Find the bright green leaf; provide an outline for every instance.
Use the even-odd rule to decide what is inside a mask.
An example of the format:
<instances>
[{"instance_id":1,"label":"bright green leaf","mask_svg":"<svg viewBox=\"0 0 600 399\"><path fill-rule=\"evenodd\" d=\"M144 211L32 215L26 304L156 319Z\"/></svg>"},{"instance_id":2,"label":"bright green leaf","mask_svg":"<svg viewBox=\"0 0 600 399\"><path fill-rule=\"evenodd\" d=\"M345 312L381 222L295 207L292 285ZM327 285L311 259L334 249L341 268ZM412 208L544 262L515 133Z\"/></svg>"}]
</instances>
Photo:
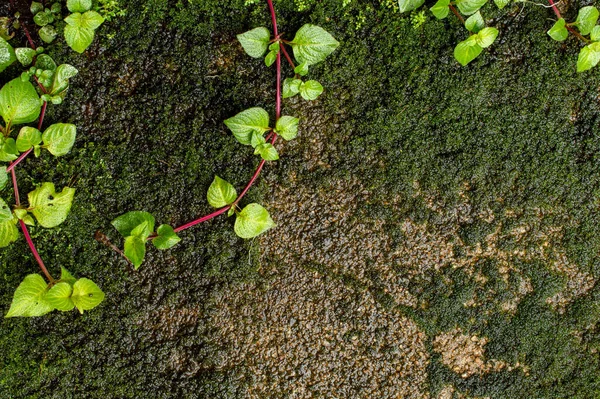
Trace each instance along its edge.
<instances>
[{"instance_id":1,"label":"bright green leaf","mask_svg":"<svg viewBox=\"0 0 600 399\"><path fill-rule=\"evenodd\" d=\"M74 188L66 187L60 193L56 193L54 184L46 182L36 189L28 194L29 204L32 213L35 217L40 225L47 228L52 228L62 223L66 218L71 208L75 190Z\"/></svg>"},{"instance_id":2,"label":"bright green leaf","mask_svg":"<svg viewBox=\"0 0 600 399\"><path fill-rule=\"evenodd\" d=\"M277 55L278 53L274 51L270 51L265 58L265 65L269 67L270 66L274 63L277 58Z\"/></svg>"},{"instance_id":3,"label":"bright green leaf","mask_svg":"<svg viewBox=\"0 0 600 399\"><path fill-rule=\"evenodd\" d=\"M596 41L600 41L600 27L599 25L595 25L590 34L590 39L595 42Z\"/></svg>"},{"instance_id":4,"label":"bright green leaf","mask_svg":"<svg viewBox=\"0 0 600 399\"><path fill-rule=\"evenodd\" d=\"M41 275L35 274L30 274L24 278L16 290L9 310L5 317L30 317L41 316L48 313L54 309L46 300L45 297L47 290L47 284Z\"/></svg>"},{"instance_id":5,"label":"bright green leaf","mask_svg":"<svg viewBox=\"0 0 600 399\"><path fill-rule=\"evenodd\" d=\"M39 26L43 27L54 22L54 16L49 12L38 12L33 18L34 23Z\"/></svg>"},{"instance_id":6,"label":"bright green leaf","mask_svg":"<svg viewBox=\"0 0 600 399\"><path fill-rule=\"evenodd\" d=\"M136 271L143 262L145 256L146 250L145 239L135 236L129 236L125 238L124 250L125 256L130 260Z\"/></svg>"},{"instance_id":7,"label":"bright green leaf","mask_svg":"<svg viewBox=\"0 0 600 399\"><path fill-rule=\"evenodd\" d=\"M424 0L399 0L398 4L399 6L399 11L402 13L409 11L415 10L423 4L424 4Z\"/></svg>"},{"instance_id":8,"label":"bright green leaf","mask_svg":"<svg viewBox=\"0 0 600 399\"><path fill-rule=\"evenodd\" d=\"M247 239L255 237L275 226L275 224L266 209L257 203L253 203L248 205L240 212L237 215L234 228L236 234L242 238Z\"/></svg>"},{"instance_id":9,"label":"bright green leaf","mask_svg":"<svg viewBox=\"0 0 600 399\"><path fill-rule=\"evenodd\" d=\"M82 13L87 11L91 9L92 5L92 0L67 0L67 7L70 12L75 13L75 12Z\"/></svg>"},{"instance_id":10,"label":"bright green leaf","mask_svg":"<svg viewBox=\"0 0 600 399\"><path fill-rule=\"evenodd\" d=\"M282 92L283 98L287 98L292 97L297 94L298 94L300 89L300 86L303 82L299 79L290 78L286 78L283 83L283 88Z\"/></svg>"},{"instance_id":11,"label":"bright green leaf","mask_svg":"<svg viewBox=\"0 0 600 399\"><path fill-rule=\"evenodd\" d=\"M98 13L94 11L88 11L82 14L78 13L74 13L65 18L65 22L73 27L94 30L98 28L104 21L104 18Z\"/></svg>"},{"instance_id":12,"label":"bright green leaf","mask_svg":"<svg viewBox=\"0 0 600 399\"><path fill-rule=\"evenodd\" d=\"M75 51L79 53L83 53L91 44L94 38L94 30L86 28L81 28L70 25L66 25L64 31L65 40L70 47Z\"/></svg>"},{"instance_id":13,"label":"bright green leaf","mask_svg":"<svg viewBox=\"0 0 600 399\"><path fill-rule=\"evenodd\" d=\"M547 34L553 39L557 41L564 41L568 36L568 31L566 27L566 22L563 18L559 18L561 19L557 20L550 30L547 31Z\"/></svg>"},{"instance_id":14,"label":"bright green leaf","mask_svg":"<svg viewBox=\"0 0 600 399\"><path fill-rule=\"evenodd\" d=\"M300 75L301 76L305 76L308 74L309 70L309 65L305 62L302 63L298 65L294 68L294 72Z\"/></svg>"},{"instance_id":15,"label":"bright green leaf","mask_svg":"<svg viewBox=\"0 0 600 399\"><path fill-rule=\"evenodd\" d=\"M434 15L437 19L443 19L447 17L449 13L450 9L449 10L450 0L438 0L430 10Z\"/></svg>"},{"instance_id":16,"label":"bright green leaf","mask_svg":"<svg viewBox=\"0 0 600 399\"><path fill-rule=\"evenodd\" d=\"M587 35L591 32L597 21L600 14L597 8L591 6L587 6L580 9L575 23L579 31L583 35Z\"/></svg>"},{"instance_id":17,"label":"bright green leaf","mask_svg":"<svg viewBox=\"0 0 600 399\"><path fill-rule=\"evenodd\" d=\"M79 71L74 67L68 64L62 64L57 67L55 72L53 75L53 81L51 87L50 94L55 95L59 94L68 88L69 83L69 79L77 75Z\"/></svg>"},{"instance_id":18,"label":"bright green leaf","mask_svg":"<svg viewBox=\"0 0 600 399\"><path fill-rule=\"evenodd\" d=\"M0 169L0 190L1 190L6 187L7 184L9 179L8 176L8 174L6 170L7 169L6 166L1 166Z\"/></svg>"},{"instance_id":19,"label":"bright green leaf","mask_svg":"<svg viewBox=\"0 0 600 399\"><path fill-rule=\"evenodd\" d=\"M456 4L462 14L467 15L473 14L479 10L482 6L486 4L487 0L456 0Z\"/></svg>"},{"instance_id":20,"label":"bright green leaf","mask_svg":"<svg viewBox=\"0 0 600 399\"><path fill-rule=\"evenodd\" d=\"M311 65L321 62L340 45L327 31L320 27L310 24L306 24L299 29L291 43L295 58L301 63L305 63Z\"/></svg>"},{"instance_id":21,"label":"bright green leaf","mask_svg":"<svg viewBox=\"0 0 600 399\"><path fill-rule=\"evenodd\" d=\"M237 198L237 193L233 185L217 176L216 175L208 190L207 197L208 201L210 205L216 208L221 208L225 206L233 203Z\"/></svg>"},{"instance_id":22,"label":"bright green leaf","mask_svg":"<svg viewBox=\"0 0 600 399\"><path fill-rule=\"evenodd\" d=\"M20 208L16 208L14 211L14 215L20 220L23 220L28 214L28 213L27 209Z\"/></svg>"},{"instance_id":23,"label":"bright green leaf","mask_svg":"<svg viewBox=\"0 0 600 399\"><path fill-rule=\"evenodd\" d=\"M52 58L46 54L40 54L36 59L35 68L43 70L55 71L57 69L57 65L56 64Z\"/></svg>"},{"instance_id":24,"label":"bright green leaf","mask_svg":"<svg viewBox=\"0 0 600 399\"><path fill-rule=\"evenodd\" d=\"M509 4L511 0L494 0L494 2L499 9L503 9L505 7Z\"/></svg>"},{"instance_id":25,"label":"bright green leaf","mask_svg":"<svg viewBox=\"0 0 600 399\"><path fill-rule=\"evenodd\" d=\"M477 11L476 13L472 15L465 21L465 28L471 32L476 33L485 28L485 22L482 17L480 11Z\"/></svg>"},{"instance_id":26,"label":"bright green leaf","mask_svg":"<svg viewBox=\"0 0 600 399\"><path fill-rule=\"evenodd\" d=\"M280 49L280 43L281 42L277 41L269 45L268 49L271 51L276 51L274 52L279 53Z\"/></svg>"},{"instance_id":27,"label":"bright green leaf","mask_svg":"<svg viewBox=\"0 0 600 399\"><path fill-rule=\"evenodd\" d=\"M18 152L15 140L10 138L4 140L0 146L0 161L8 162L14 160L18 158Z\"/></svg>"},{"instance_id":28,"label":"bright green leaf","mask_svg":"<svg viewBox=\"0 0 600 399\"><path fill-rule=\"evenodd\" d=\"M286 140L291 140L295 138L298 133L298 129L299 119L291 116L281 116L277 122L275 130L280 136Z\"/></svg>"},{"instance_id":29,"label":"bright green leaf","mask_svg":"<svg viewBox=\"0 0 600 399\"><path fill-rule=\"evenodd\" d=\"M7 221L0 224L0 249L8 246L19 238L19 232L15 224L15 220Z\"/></svg>"},{"instance_id":30,"label":"bright green leaf","mask_svg":"<svg viewBox=\"0 0 600 399\"><path fill-rule=\"evenodd\" d=\"M461 65L466 66L470 62L476 58L482 51L482 46L478 45L475 36L477 35L473 35L464 41L458 43L454 50L454 57Z\"/></svg>"},{"instance_id":31,"label":"bright green leaf","mask_svg":"<svg viewBox=\"0 0 600 399\"><path fill-rule=\"evenodd\" d=\"M91 310L100 304L104 299L105 295L102 291L93 281L86 278L82 278L73 283L73 290L71 298L79 312L83 314L83 310Z\"/></svg>"},{"instance_id":32,"label":"bright green leaf","mask_svg":"<svg viewBox=\"0 0 600 399\"><path fill-rule=\"evenodd\" d=\"M58 310L63 311L69 311L73 309L75 305L71 297L73 290L72 286L66 282L59 282L52 287L47 293L45 297L46 301L53 307Z\"/></svg>"},{"instance_id":33,"label":"bright green leaf","mask_svg":"<svg viewBox=\"0 0 600 399\"><path fill-rule=\"evenodd\" d=\"M24 66L28 66L33 62L33 58L37 55L36 51L30 48L24 47L20 47L15 49L15 54L18 61Z\"/></svg>"},{"instance_id":34,"label":"bright green leaf","mask_svg":"<svg viewBox=\"0 0 600 399\"><path fill-rule=\"evenodd\" d=\"M498 29L491 27L485 27L474 36L477 44L483 48L486 48L492 45L496 39L498 35Z\"/></svg>"},{"instance_id":35,"label":"bright green leaf","mask_svg":"<svg viewBox=\"0 0 600 399\"><path fill-rule=\"evenodd\" d=\"M263 27L258 27L246 32L242 34L237 35L238 40L247 54L254 58L260 58L264 54L267 49L269 45L270 37L270 33L268 29Z\"/></svg>"},{"instance_id":36,"label":"bright green leaf","mask_svg":"<svg viewBox=\"0 0 600 399\"><path fill-rule=\"evenodd\" d=\"M152 240L152 242L157 249L161 250L165 250L170 248L177 244L181 239L174 231L174 229L169 225L164 224L158 227L157 233L157 237Z\"/></svg>"},{"instance_id":37,"label":"bright green leaf","mask_svg":"<svg viewBox=\"0 0 600 399\"><path fill-rule=\"evenodd\" d=\"M584 47L580 50L577 63L577 72L582 72L590 69L597 65L600 60L600 51L597 51L594 45L599 44L595 42L590 45Z\"/></svg>"},{"instance_id":38,"label":"bright green leaf","mask_svg":"<svg viewBox=\"0 0 600 399\"><path fill-rule=\"evenodd\" d=\"M148 222L148 227L150 231L154 231L155 219L150 213L141 211L131 211L127 213L120 216L113 220L111 224L116 228L123 237L128 237L136 227L145 222Z\"/></svg>"},{"instance_id":39,"label":"bright green leaf","mask_svg":"<svg viewBox=\"0 0 600 399\"><path fill-rule=\"evenodd\" d=\"M73 285L75 283L76 279L66 268L62 267L61 268L61 275L60 280L63 282L70 283L68 284Z\"/></svg>"},{"instance_id":40,"label":"bright green leaf","mask_svg":"<svg viewBox=\"0 0 600 399\"><path fill-rule=\"evenodd\" d=\"M27 151L36 145L40 144L42 140L42 133L38 130L32 127L26 126L21 129L17 137L16 144L17 149L19 152L23 152Z\"/></svg>"},{"instance_id":41,"label":"bright green leaf","mask_svg":"<svg viewBox=\"0 0 600 399\"><path fill-rule=\"evenodd\" d=\"M46 25L39 30L38 33L41 39L46 43L51 43L55 40L58 35L58 33L54 27L50 25Z\"/></svg>"},{"instance_id":42,"label":"bright green leaf","mask_svg":"<svg viewBox=\"0 0 600 399\"><path fill-rule=\"evenodd\" d=\"M76 126L72 124L57 123L50 126L43 132L42 138L45 148L53 155L57 157L65 155L70 151L74 144L76 136Z\"/></svg>"},{"instance_id":43,"label":"bright green leaf","mask_svg":"<svg viewBox=\"0 0 600 399\"><path fill-rule=\"evenodd\" d=\"M38 13L44 10L44 6L43 4L39 2L33 1L30 6L30 10L32 14L32 15L36 15Z\"/></svg>"},{"instance_id":44,"label":"bright green leaf","mask_svg":"<svg viewBox=\"0 0 600 399\"><path fill-rule=\"evenodd\" d=\"M253 132L251 136L251 140L250 145L254 148L256 148L258 145L263 144L267 141L262 133L254 132Z\"/></svg>"},{"instance_id":45,"label":"bright green leaf","mask_svg":"<svg viewBox=\"0 0 600 399\"><path fill-rule=\"evenodd\" d=\"M12 211L11 209L4 200L4 199L0 198L0 223L3 223L8 221L12 221L13 217Z\"/></svg>"},{"instance_id":46,"label":"bright green leaf","mask_svg":"<svg viewBox=\"0 0 600 399\"><path fill-rule=\"evenodd\" d=\"M272 161L280 159L277 151L271 143L266 143L258 145L255 149L254 155L255 154L260 154L263 159L268 161Z\"/></svg>"},{"instance_id":47,"label":"bright green leaf","mask_svg":"<svg viewBox=\"0 0 600 399\"><path fill-rule=\"evenodd\" d=\"M131 232L131 236L139 237L141 239L145 241L153 232L153 227L151 230L149 221L144 221L144 222L134 228Z\"/></svg>"},{"instance_id":48,"label":"bright green leaf","mask_svg":"<svg viewBox=\"0 0 600 399\"><path fill-rule=\"evenodd\" d=\"M299 90L302 97L306 100L315 100L323 91L323 87L318 81L314 80L309 80L309 81L301 83Z\"/></svg>"},{"instance_id":49,"label":"bright green leaf","mask_svg":"<svg viewBox=\"0 0 600 399\"><path fill-rule=\"evenodd\" d=\"M242 144L247 145L251 145L251 138L253 131L261 134L269 130L269 115L264 109L257 107L244 110L233 117L223 121L232 132L236 139Z\"/></svg>"},{"instance_id":50,"label":"bright green leaf","mask_svg":"<svg viewBox=\"0 0 600 399\"><path fill-rule=\"evenodd\" d=\"M4 85L0 91L0 114L6 123L14 125L28 123L35 121L40 114L42 103L34 87L29 81L23 82L20 78L16 78Z\"/></svg>"}]
</instances>

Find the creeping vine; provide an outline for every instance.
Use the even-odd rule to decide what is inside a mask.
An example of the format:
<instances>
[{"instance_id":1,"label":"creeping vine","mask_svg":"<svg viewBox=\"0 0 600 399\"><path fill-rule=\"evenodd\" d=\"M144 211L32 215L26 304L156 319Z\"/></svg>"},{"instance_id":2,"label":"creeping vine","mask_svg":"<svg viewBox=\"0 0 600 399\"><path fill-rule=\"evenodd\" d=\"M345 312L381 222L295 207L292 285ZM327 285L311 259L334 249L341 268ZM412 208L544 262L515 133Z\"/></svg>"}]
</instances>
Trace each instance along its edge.
<instances>
[{"instance_id":1,"label":"creeping vine","mask_svg":"<svg viewBox=\"0 0 600 399\"><path fill-rule=\"evenodd\" d=\"M302 26L291 41L283 39L278 30L276 15L272 0L267 0L273 27L273 35L266 27L258 27L236 36L247 54L254 58L264 58L265 65L269 67L275 64L276 72L275 123L271 124L269 113L261 107L248 108L223 122L240 144L250 146L254 149L254 154L261 157L254 174L239 195L232 184L216 176L208 189L207 196L208 204L218 210L176 228L163 223L155 230L155 218L151 213L144 211L132 211L118 217L112 223L124 239L124 254L136 269L142 264L146 253L146 245L149 240L159 250L169 249L180 241L179 233L201 223L206 222L220 215L236 216L234 231L239 237L247 239L258 236L275 225L267 210L258 203L250 203L241 208L240 203L259 176L266 162L278 160L280 155L274 145L279 137L290 141L298 135L299 118L281 114L282 98L288 98L298 94L306 100L314 100L324 91L322 86L317 80L304 80L311 66L321 62L338 47L339 43L323 28L310 24ZM286 59L294 73L294 77L289 77L282 81L282 56ZM291 47L295 63L285 46Z\"/></svg>"}]
</instances>

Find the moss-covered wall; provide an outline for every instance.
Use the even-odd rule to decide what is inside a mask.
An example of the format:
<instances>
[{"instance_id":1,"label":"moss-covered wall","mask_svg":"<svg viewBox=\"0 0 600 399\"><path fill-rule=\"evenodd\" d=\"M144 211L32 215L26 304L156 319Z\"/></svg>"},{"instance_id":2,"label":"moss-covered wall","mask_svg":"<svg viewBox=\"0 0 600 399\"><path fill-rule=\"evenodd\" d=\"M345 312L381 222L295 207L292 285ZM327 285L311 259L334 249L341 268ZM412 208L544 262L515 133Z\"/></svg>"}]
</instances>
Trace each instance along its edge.
<instances>
[{"instance_id":1,"label":"moss-covered wall","mask_svg":"<svg viewBox=\"0 0 600 399\"><path fill-rule=\"evenodd\" d=\"M79 126L76 147L67 157L30 159L17 171L23 193L44 180L77 188L75 204L67 222L55 230L32 229L32 237L51 271L66 267L77 276L93 278L108 295L103 305L87 314L57 313L34 319L6 319L0 322L0 398L151 398L434 397L448 389L490 398L592 398L600 396L598 276L600 183L599 72L575 73L578 42L555 43L545 33L552 24L550 10L521 2L499 11L490 3L481 11L500 32L499 41L466 68L453 61L452 47L467 34L453 18L439 22L430 15L422 26L414 28L409 17L375 1L275 1L281 31L291 34L307 21L325 27L342 43L333 56L310 72L327 89L317 102L285 101L285 112L300 116L304 123L299 140L281 147L282 160L269 166L248 199L267 203L279 226L260 240L245 242L234 237L231 220L221 218L184 233L182 243L166 253L151 250L143 267L135 273L119 256L93 238L97 229L119 244L111 219L134 208L152 212L160 223L180 224L209 211L204 195L215 173L241 188L251 174L257 160L231 138L221 121L246 108L259 105L273 112L274 71L243 54L234 34L271 22L265 4L244 4L244 0L135 0L124 2L129 14L102 27L98 41L81 57L59 44L51 46L51 55L80 69L64 105L49 108L47 122L70 122ZM399 323L413 323L423 337L422 375L411 369L402 375L407 386L398 383L386 367L374 368L365 383L342 375L356 365L340 355L323 385L305 383L300 360L294 373L276 376L251 344L246 356L235 357L236 341L223 331L262 335L272 315L260 316L279 305L287 287L303 282L315 304L314 320L330 305L336 327L348 329L337 341L344 352L391 363L405 352L393 338ZM0 302L5 312L21 279L38 269L23 240L0 252ZM472 373L451 364L435 342L455 342L462 336L486 337L485 364ZM364 350L346 351L355 339L364 340ZM0 76L2 84L20 71L16 67ZM379 375L386 375L375 388L365 388ZM566 15L573 19L579 4L572 3ZM229 313L222 313L227 301L237 304ZM275 305L262 306L273 292ZM327 282L312 288L311 280ZM263 366L266 378L256 377ZM402 362L418 362L410 355Z\"/></svg>"}]
</instances>

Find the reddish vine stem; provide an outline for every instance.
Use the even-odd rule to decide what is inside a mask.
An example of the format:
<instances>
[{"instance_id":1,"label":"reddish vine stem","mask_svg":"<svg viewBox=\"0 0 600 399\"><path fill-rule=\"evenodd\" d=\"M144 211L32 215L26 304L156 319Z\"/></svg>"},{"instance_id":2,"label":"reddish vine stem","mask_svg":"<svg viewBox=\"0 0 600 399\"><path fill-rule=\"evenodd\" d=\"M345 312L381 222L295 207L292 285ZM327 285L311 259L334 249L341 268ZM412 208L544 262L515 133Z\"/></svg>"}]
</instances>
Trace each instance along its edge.
<instances>
[{"instance_id":1,"label":"reddish vine stem","mask_svg":"<svg viewBox=\"0 0 600 399\"><path fill-rule=\"evenodd\" d=\"M24 23L23 22L22 26L25 34L30 45L32 49L36 50L36 47L30 34Z\"/></svg>"},{"instance_id":2,"label":"reddish vine stem","mask_svg":"<svg viewBox=\"0 0 600 399\"><path fill-rule=\"evenodd\" d=\"M295 65L286 49L285 49L284 45L281 45L281 50L283 53L288 62L292 68L293 69L295 69Z\"/></svg>"},{"instance_id":3,"label":"reddish vine stem","mask_svg":"<svg viewBox=\"0 0 600 399\"><path fill-rule=\"evenodd\" d=\"M453 5L449 5L450 10L451 10L456 17L460 20L463 25L465 24L465 21L463 17L462 16Z\"/></svg>"},{"instance_id":4,"label":"reddish vine stem","mask_svg":"<svg viewBox=\"0 0 600 399\"><path fill-rule=\"evenodd\" d=\"M571 26L566 25L568 26L565 27L575 36L584 42L588 43L589 41L576 30ZM561 14L553 0L548 0L550 5L558 19L562 18Z\"/></svg>"},{"instance_id":5,"label":"reddish vine stem","mask_svg":"<svg viewBox=\"0 0 600 399\"><path fill-rule=\"evenodd\" d=\"M262 159L252 177L242 192L232 205L224 207L212 213L199 218L174 229L176 233L212 219L228 211L233 206L234 208L246 194L252 186L260 174L266 161ZM281 51L277 54L276 63L276 72L277 76L276 89L276 121L279 120L281 113ZM272 0L267 0L269 7L273 26L274 36L278 38L278 31L275 11ZM269 136L271 144L274 144L277 138L277 134L273 131L271 136ZM293 67L293 63L282 45L281 47L286 57ZM155 236L151 236L149 239L153 238Z\"/></svg>"}]
</instances>

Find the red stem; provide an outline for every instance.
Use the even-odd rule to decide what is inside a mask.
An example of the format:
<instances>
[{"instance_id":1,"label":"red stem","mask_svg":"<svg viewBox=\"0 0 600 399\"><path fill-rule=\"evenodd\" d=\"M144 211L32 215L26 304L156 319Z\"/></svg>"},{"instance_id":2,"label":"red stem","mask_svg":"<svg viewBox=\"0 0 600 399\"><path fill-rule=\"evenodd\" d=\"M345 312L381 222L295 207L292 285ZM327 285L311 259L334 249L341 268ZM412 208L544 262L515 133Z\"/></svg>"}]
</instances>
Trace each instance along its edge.
<instances>
[{"instance_id":1,"label":"red stem","mask_svg":"<svg viewBox=\"0 0 600 399\"><path fill-rule=\"evenodd\" d=\"M25 23L22 24L22 25L24 32L31 47L31 48L35 50L36 48L35 44L25 25Z\"/></svg>"},{"instance_id":2,"label":"red stem","mask_svg":"<svg viewBox=\"0 0 600 399\"><path fill-rule=\"evenodd\" d=\"M30 236L27 228L24 222L20 219L20 225L26 240L39 266L46 277L50 283L54 283L54 278L50 274L44 264L43 261L38 253Z\"/></svg>"},{"instance_id":3,"label":"red stem","mask_svg":"<svg viewBox=\"0 0 600 399\"><path fill-rule=\"evenodd\" d=\"M550 5L555 13L557 17L557 18L561 19L562 17L559 10L558 9L555 4L553 0L548 0Z\"/></svg>"},{"instance_id":4,"label":"red stem","mask_svg":"<svg viewBox=\"0 0 600 399\"><path fill-rule=\"evenodd\" d=\"M176 233L187 229L200 223L207 221L228 211L233 206L234 208L246 194L259 176L265 163L265 160L261 160L254 174L242 192L233 204L222 208L210 214L197 219L183 225L174 229ZM277 75L276 100L276 121L279 120L281 112L281 52L278 52L276 61ZM274 32L274 36L278 38L278 32L275 11L273 5L272 0L267 0L271 14ZM272 131L272 136L267 136L269 137L272 145L277 139L277 134Z\"/></svg>"},{"instance_id":5,"label":"red stem","mask_svg":"<svg viewBox=\"0 0 600 399\"><path fill-rule=\"evenodd\" d=\"M33 151L33 147L19 156L15 161L11 162L9 166L7 168L7 172L11 171L24 159ZM41 111L40 118L38 124L38 130L41 130L43 123L47 106L47 102L44 102Z\"/></svg>"},{"instance_id":6,"label":"red stem","mask_svg":"<svg viewBox=\"0 0 600 399\"><path fill-rule=\"evenodd\" d=\"M453 12L456 17L460 20L463 25L465 24L465 21L463 17L462 16L453 5L449 5L450 10Z\"/></svg>"},{"instance_id":7,"label":"red stem","mask_svg":"<svg viewBox=\"0 0 600 399\"><path fill-rule=\"evenodd\" d=\"M291 58L289 54L282 43L280 48L288 62L292 68L293 69L295 69L295 65Z\"/></svg>"},{"instance_id":8,"label":"red stem","mask_svg":"<svg viewBox=\"0 0 600 399\"><path fill-rule=\"evenodd\" d=\"M575 36L581 40L586 43L589 43L590 41L579 33L578 31L571 26L566 25L568 26L565 27ZM562 18L561 14L553 0L548 0L550 5L558 19Z\"/></svg>"}]
</instances>

